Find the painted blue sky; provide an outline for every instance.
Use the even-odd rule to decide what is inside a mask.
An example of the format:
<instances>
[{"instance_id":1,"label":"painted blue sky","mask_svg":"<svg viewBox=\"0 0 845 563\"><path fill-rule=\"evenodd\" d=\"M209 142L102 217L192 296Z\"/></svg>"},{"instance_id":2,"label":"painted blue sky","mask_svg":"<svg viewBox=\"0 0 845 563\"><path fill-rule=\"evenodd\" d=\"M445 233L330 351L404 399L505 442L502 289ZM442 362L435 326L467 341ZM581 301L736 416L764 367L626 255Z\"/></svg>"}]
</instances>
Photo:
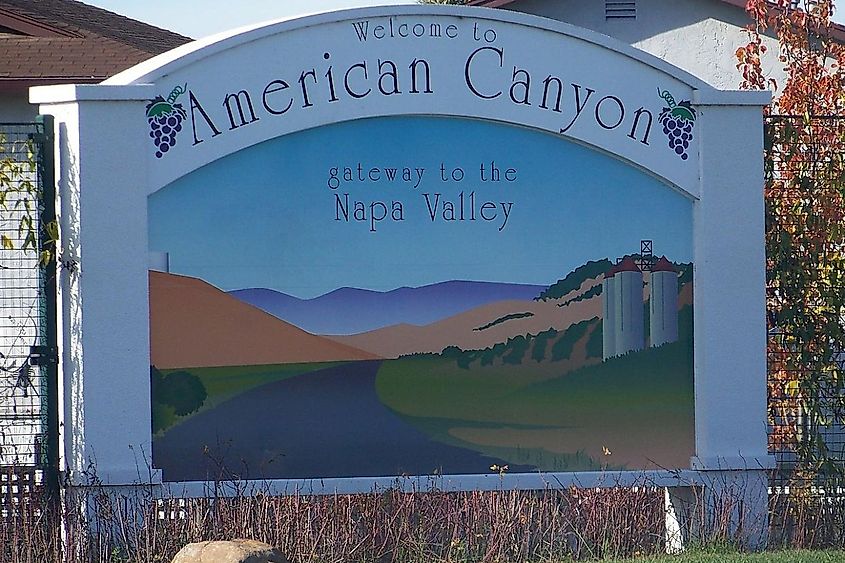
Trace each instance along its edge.
<instances>
[{"instance_id":1,"label":"painted blue sky","mask_svg":"<svg viewBox=\"0 0 845 563\"><path fill-rule=\"evenodd\" d=\"M483 121L422 117L396 117L355 121L323 127L271 140L217 161L171 184L150 197L150 250L170 252L171 271L202 278L225 290L264 286L307 299L344 286L381 290L453 280L551 284L588 260L638 252L640 239L654 239L655 252L678 262L692 260L692 201L641 171L611 157L547 133ZM402 204L402 221L382 220L373 227L370 211L372 202L381 201L390 210L394 201ZM460 193L464 194L464 221L444 221L444 201L452 202L460 219ZM330 189L330 169L338 168L340 181L347 166L355 179ZM354 201L363 201L367 220L354 221ZM349 196L349 222L337 203ZM413 168L411 183L402 181L402 167ZM387 180L384 168L398 168L396 181ZM500 182L490 181L491 162L500 172ZM450 179L458 166L464 171L462 182ZM508 168L516 169L511 183L505 177ZM417 168L425 169L418 186ZM359 181L359 162L366 180ZM480 180L483 162L487 181ZM448 181L441 180L443 164Z\"/></svg>"}]
</instances>

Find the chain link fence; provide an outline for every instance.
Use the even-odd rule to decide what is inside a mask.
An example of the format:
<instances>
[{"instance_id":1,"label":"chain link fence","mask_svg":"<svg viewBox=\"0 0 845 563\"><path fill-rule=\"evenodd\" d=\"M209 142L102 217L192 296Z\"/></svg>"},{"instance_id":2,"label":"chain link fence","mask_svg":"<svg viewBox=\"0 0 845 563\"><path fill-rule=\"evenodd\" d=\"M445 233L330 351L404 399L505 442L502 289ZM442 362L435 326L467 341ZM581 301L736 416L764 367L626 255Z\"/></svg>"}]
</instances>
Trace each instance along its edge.
<instances>
[{"instance_id":1,"label":"chain link fence","mask_svg":"<svg viewBox=\"0 0 845 563\"><path fill-rule=\"evenodd\" d=\"M837 149L845 138L845 118L834 116L769 116L766 123L767 292L769 306L768 387L769 452L778 460L771 485L780 491L797 486L840 489L845 471L845 384L843 380L845 320L842 307L845 301L845 223L843 199L845 188L845 155ZM827 272L820 275L806 275L813 269Z\"/></svg>"},{"instance_id":2,"label":"chain link fence","mask_svg":"<svg viewBox=\"0 0 845 563\"><path fill-rule=\"evenodd\" d=\"M54 200L52 184L52 144L43 123L0 125L0 522L20 518L22 514L40 511L51 487L55 487L58 479L56 404L55 281L50 266L55 264L54 256L46 251L50 243L44 232L44 223L54 221Z\"/></svg>"}]
</instances>

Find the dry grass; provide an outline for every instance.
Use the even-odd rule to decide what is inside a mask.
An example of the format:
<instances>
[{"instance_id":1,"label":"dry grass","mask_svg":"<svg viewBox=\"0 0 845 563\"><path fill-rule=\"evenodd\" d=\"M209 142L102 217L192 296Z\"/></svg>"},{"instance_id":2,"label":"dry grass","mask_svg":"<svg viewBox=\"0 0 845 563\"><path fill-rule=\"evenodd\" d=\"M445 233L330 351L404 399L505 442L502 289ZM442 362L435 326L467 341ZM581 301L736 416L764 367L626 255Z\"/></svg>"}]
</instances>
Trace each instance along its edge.
<instances>
[{"instance_id":1,"label":"dry grass","mask_svg":"<svg viewBox=\"0 0 845 563\"><path fill-rule=\"evenodd\" d=\"M212 495L206 499L155 499L151 490L127 496L95 487L66 498L62 519L41 507L24 507L0 522L0 562L5 563L40 563L52 561L74 563L141 563L168 562L185 543L213 539L254 538L278 547L294 561L303 563L392 562L550 562L638 557L643 561L765 561L726 554L736 545L723 519L711 520L694 540L711 551L697 552L674 559L663 558L664 509L662 488L575 489L538 491L444 492L407 493L392 489L375 494L326 496ZM844 502L792 496L772 498L771 546L782 549L845 547L845 506ZM811 556L777 552L766 554L780 561L834 561L843 552L821 552ZM713 552L712 546L726 546L730 549ZM64 520L64 529L58 530L56 522Z\"/></svg>"},{"instance_id":2,"label":"dry grass","mask_svg":"<svg viewBox=\"0 0 845 563\"><path fill-rule=\"evenodd\" d=\"M82 563L129 561L136 563L169 561L185 543L212 539L253 538L275 545L297 562L387 562L552 561L655 554L662 548L663 496L659 489L620 489L529 492L506 491L449 493L445 492L408 493L390 489L378 494L310 497L304 496L274 497L262 494L227 498L157 500L108 495L103 490L67 503L77 508L83 505L98 516L96 528L74 514L65 514L68 521L64 534L69 562ZM56 540L50 533L49 517L0 527L0 558L5 563L32 563L57 560Z\"/></svg>"},{"instance_id":3,"label":"dry grass","mask_svg":"<svg viewBox=\"0 0 845 563\"><path fill-rule=\"evenodd\" d=\"M784 494L771 496L771 506L770 545L777 548L790 549L845 549L845 496L839 495L833 497L820 494L811 490L797 490L788 495ZM841 560L845 561L845 555Z\"/></svg>"}]
</instances>

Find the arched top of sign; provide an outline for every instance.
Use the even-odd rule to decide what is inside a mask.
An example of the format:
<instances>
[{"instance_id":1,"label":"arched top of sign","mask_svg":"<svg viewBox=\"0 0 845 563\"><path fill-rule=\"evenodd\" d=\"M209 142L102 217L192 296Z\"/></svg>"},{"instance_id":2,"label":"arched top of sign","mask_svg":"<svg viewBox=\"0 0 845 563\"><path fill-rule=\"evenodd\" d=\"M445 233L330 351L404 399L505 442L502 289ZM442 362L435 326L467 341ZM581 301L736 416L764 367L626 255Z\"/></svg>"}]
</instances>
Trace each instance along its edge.
<instances>
[{"instance_id":1,"label":"arched top of sign","mask_svg":"<svg viewBox=\"0 0 845 563\"><path fill-rule=\"evenodd\" d=\"M197 41L143 63L104 82L108 85L154 84L156 97L147 104L146 117L150 125L151 193L182 176L224 156L272 138L328 124L370 117L405 115L432 115L476 118L529 127L561 135L641 167L696 198L699 180L696 100L704 93L709 100L718 100L721 93L700 80L656 58L603 35L539 17L496 10L447 6L403 6L348 10L268 23Z\"/></svg>"}]
</instances>

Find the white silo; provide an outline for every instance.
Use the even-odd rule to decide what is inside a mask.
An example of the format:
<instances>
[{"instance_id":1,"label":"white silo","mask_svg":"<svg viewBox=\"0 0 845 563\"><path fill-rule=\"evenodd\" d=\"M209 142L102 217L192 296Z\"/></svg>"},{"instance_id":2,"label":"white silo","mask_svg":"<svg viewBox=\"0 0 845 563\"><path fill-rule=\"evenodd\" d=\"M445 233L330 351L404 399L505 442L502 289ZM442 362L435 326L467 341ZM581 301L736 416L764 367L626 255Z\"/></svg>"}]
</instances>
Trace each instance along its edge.
<instances>
[{"instance_id":1,"label":"white silo","mask_svg":"<svg viewBox=\"0 0 845 563\"><path fill-rule=\"evenodd\" d=\"M615 347L616 355L622 355L632 351L642 350L644 346L644 322L643 273L630 256L617 265L614 277L615 291L615 314L616 318Z\"/></svg>"},{"instance_id":2,"label":"white silo","mask_svg":"<svg viewBox=\"0 0 845 563\"><path fill-rule=\"evenodd\" d=\"M170 270L169 252L161 252L149 251L148 268L150 270L168 273Z\"/></svg>"},{"instance_id":3,"label":"white silo","mask_svg":"<svg viewBox=\"0 0 845 563\"><path fill-rule=\"evenodd\" d=\"M654 347L673 342L678 341L678 275L673 266L664 255L655 265L651 273L650 292L650 346Z\"/></svg>"},{"instance_id":4,"label":"white silo","mask_svg":"<svg viewBox=\"0 0 845 563\"><path fill-rule=\"evenodd\" d=\"M616 286L615 279L616 267L612 266L605 276L602 282L602 297L603 313L602 326L603 348L603 360L616 356L616 342L615 338L616 332L615 297Z\"/></svg>"}]
</instances>

